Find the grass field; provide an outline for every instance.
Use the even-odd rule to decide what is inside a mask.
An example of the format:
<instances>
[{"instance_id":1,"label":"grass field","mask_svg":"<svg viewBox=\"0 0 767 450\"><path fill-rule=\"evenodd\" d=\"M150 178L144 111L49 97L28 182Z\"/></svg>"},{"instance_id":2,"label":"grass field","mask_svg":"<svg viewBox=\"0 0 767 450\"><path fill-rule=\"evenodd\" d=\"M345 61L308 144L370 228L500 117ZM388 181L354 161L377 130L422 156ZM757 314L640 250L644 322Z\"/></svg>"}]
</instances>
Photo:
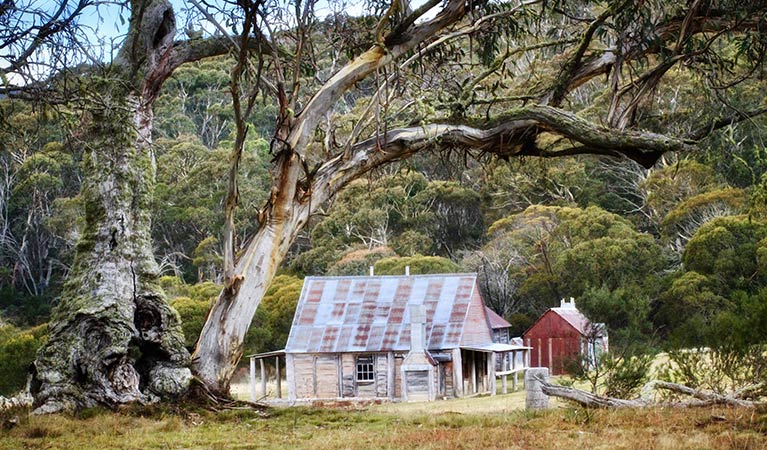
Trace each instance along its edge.
<instances>
[{"instance_id":1,"label":"grass field","mask_svg":"<svg viewBox=\"0 0 767 450\"><path fill-rule=\"evenodd\" d=\"M19 424L13 428L0 430L0 449L375 449L767 449L767 412L728 408L714 408L679 410L658 409L626 411L586 411L561 404L545 412L531 413L519 408L524 402L523 392L507 395L416 404L391 404L341 409L300 407L268 410L265 416L251 411L237 410L217 413L186 407L158 407L130 408L117 413L97 410L85 412L78 417L63 416L29 417L21 415Z\"/></svg>"}]
</instances>

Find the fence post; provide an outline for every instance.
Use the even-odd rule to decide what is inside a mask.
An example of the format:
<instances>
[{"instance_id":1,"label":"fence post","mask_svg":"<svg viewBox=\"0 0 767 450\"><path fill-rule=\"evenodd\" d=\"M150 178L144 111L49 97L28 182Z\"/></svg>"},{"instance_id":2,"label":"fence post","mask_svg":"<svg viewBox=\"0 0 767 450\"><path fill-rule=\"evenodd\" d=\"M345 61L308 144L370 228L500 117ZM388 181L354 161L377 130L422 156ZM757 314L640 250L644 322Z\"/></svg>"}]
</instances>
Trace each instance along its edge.
<instances>
[{"instance_id":1,"label":"fence post","mask_svg":"<svg viewBox=\"0 0 767 450\"><path fill-rule=\"evenodd\" d=\"M549 377L549 368L528 368L525 374L526 402L526 409L530 410L547 409L548 407L549 399L547 395L543 393L541 383L538 378L541 378L547 381Z\"/></svg>"}]
</instances>

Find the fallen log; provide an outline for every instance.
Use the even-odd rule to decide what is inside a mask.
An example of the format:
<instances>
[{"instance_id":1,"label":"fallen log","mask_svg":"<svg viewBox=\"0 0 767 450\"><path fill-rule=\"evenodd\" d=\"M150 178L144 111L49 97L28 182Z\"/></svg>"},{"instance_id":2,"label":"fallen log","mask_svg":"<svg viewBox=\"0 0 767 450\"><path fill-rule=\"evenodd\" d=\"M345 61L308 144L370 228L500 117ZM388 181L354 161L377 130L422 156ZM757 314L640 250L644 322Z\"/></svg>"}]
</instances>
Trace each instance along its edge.
<instances>
[{"instance_id":1,"label":"fallen log","mask_svg":"<svg viewBox=\"0 0 767 450\"><path fill-rule=\"evenodd\" d=\"M583 406L591 408L611 408L615 409L624 408L635 408L646 407L647 405L642 399L630 400L600 396L586 391L571 387L552 384L545 381L541 380L542 390L546 395L562 398L573 401Z\"/></svg>"},{"instance_id":2,"label":"fallen log","mask_svg":"<svg viewBox=\"0 0 767 450\"><path fill-rule=\"evenodd\" d=\"M756 406L757 402L741 399L737 397L737 393L728 396L712 392L708 392L697 390L681 384L657 380L648 382L643 389L643 393L647 389L648 391L652 389L665 389L676 393L690 396L704 403L709 404L717 404L752 408ZM699 406L706 406L705 404Z\"/></svg>"},{"instance_id":3,"label":"fallen log","mask_svg":"<svg viewBox=\"0 0 767 450\"><path fill-rule=\"evenodd\" d=\"M698 390L676 383L654 380L646 384L642 389L642 395L636 399L624 399L601 396L575 388L553 384L539 378L542 390L547 395L566 399L588 408L617 409L628 408L665 407L699 407L717 405L724 405L753 408L763 403L738 398L734 395L730 396ZM654 391L660 389L666 390L691 397L694 400L657 402L654 399Z\"/></svg>"}]
</instances>

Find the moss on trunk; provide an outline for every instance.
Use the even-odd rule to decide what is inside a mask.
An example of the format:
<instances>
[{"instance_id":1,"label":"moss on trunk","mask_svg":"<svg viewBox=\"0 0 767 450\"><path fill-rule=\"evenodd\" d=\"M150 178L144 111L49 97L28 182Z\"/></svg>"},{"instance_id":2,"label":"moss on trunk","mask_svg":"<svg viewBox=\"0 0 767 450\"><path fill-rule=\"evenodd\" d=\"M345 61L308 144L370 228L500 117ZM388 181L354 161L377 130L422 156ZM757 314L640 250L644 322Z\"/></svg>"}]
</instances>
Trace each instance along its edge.
<instances>
[{"instance_id":1,"label":"moss on trunk","mask_svg":"<svg viewBox=\"0 0 767 450\"><path fill-rule=\"evenodd\" d=\"M146 137L151 135L152 111L134 92L119 90L119 83L105 83L98 91L102 100L100 106L89 111L91 122L85 148L83 196L86 204L86 228L77 247L77 255L59 304L51 321L49 342L38 352L32 386L37 412L49 412L101 405L110 407L132 402L146 403L185 392L191 378L188 353L185 348L178 315L168 304L158 282L159 272L151 248L149 207L154 187L155 167L150 143Z\"/></svg>"}]
</instances>

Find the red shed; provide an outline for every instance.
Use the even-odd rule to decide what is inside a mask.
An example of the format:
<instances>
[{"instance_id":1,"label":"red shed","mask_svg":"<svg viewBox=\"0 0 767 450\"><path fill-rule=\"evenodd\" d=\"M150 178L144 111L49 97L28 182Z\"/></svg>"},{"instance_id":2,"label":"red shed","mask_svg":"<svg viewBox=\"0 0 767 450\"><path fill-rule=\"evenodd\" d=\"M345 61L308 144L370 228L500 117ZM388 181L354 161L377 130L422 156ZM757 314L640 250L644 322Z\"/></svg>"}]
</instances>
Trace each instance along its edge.
<instances>
[{"instance_id":1,"label":"red shed","mask_svg":"<svg viewBox=\"0 0 767 450\"><path fill-rule=\"evenodd\" d=\"M574 298L569 301L563 299L559 308L551 308L538 319L523 335L525 345L531 347L529 366L534 367L548 367L553 375L567 374L567 364L577 358L582 358L589 363L593 363L597 355L608 350L608 337L604 324L592 324L575 306Z\"/></svg>"}]
</instances>

